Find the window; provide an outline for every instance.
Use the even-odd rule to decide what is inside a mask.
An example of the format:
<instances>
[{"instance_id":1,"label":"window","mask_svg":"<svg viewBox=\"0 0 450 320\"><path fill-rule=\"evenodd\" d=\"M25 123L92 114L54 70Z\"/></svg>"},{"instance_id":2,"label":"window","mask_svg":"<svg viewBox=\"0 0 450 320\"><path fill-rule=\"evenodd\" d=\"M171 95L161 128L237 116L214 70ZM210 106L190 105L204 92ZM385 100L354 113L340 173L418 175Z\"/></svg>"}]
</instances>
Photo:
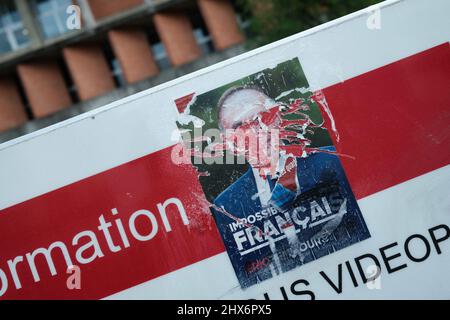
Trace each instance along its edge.
<instances>
[{"instance_id":1,"label":"window","mask_svg":"<svg viewBox=\"0 0 450 320\"><path fill-rule=\"evenodd\" d=\"M64 60L60 55L56 59L58 65L64 80L65 85L68 90L69 95L73 104L80 102L80 101L77 88L74 83L67 66Z\"/></svg>"},{"instance_id":2,"label":"window","mask_svg":"<svg viewBox=\"0 0 450 320\"><path fill-rule=\"evenodd\" d=\"M214 51L213 48L211 39L209 35L207 35L205 31L201 28L196 28L194 31L194 35L198 44L201 49L203 54L208 54Z\"/></svg>"},{"instance_id":3,"label":"window","mask_svg":"<svg viewBox=\"0 0 450 320\"><path fill-rule=\"evenodd\" d=\"M2 54L19 49L25 47L29 44L28 31L25 29L20 16L17 11L12 0L0 1L0 54Z\"/></svg>"},{"instance_id":4,"label":"window","mask_svg":"<svg viewBox=\"0 0 450 320\"><path fill-rule=\"evenodd\" d=\"M102 45L103 53L108 63L109 68L113 77L116 87L122 87L126 86L127 83L124 77L123 71L120 63L118 59L116 58L112 49L108 42L104 42Z\"/></svg>"},{"instance_id":5,"label":"window","mask_svg":"<svg viewBox=\"0 0 450 320\"><path fill-rule=\"evenodd\" d=\"M171 67L171 64L168 58L167 53L165 49L163 44L161 42L157 42L157 43L152 44L152 49L155 61L160 69L161 70L167 69Z\"/></svg>"},{"instance_id":6,"label":"window","mask_svg":"<svg viewBox=\"0 0 450 320\"><path fill-rule=\"evenodd\" d=\"M9 74L8 77L12 78L15 83L17 89L19 94L20 99L24 107L25 112L29 121L34 119L33 112L29 103L28 97L27 96L23 87L23 85L19 78L18 74L14 73L15 74Z\"/></svg>"},{"instance_id":7,"label":"window","mask_svg":"<svg viewBox=\"0 0 450 320\"><path fill-rule=\"evenodd\" d=\"M120 63L117 58L111 58L113 59L109 60L111 69L112 69L112 74L116 84L116 86L120 87L124 87L126 84L123 73Z\"/></svg>"},{"instance_id":8,"label":"window","mask_svg":"<svg viewBox=\"0 0 450 320\"><path fill-rule=\"evenodd\" d=\"M67 8L73 4L71 0L33 0L32 4L36 18L40 26L42 34L46 39L50 39L61 35L69 31L67 27L67 20L68 16L66 12Z\"/></svg>"}]
</instances>

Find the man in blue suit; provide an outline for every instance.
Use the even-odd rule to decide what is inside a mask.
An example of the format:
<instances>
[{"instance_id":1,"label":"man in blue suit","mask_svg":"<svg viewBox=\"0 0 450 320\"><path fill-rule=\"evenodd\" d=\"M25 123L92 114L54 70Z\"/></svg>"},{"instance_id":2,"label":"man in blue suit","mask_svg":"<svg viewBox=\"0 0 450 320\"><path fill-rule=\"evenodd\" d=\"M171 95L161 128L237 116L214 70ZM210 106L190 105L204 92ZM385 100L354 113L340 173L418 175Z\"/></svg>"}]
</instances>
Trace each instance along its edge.
<instances>
[{"instance_id":1,"label":"man in blue suit","mask_svg":"<svg viewBox=\"0 0 450 320\"><path fill-rule=\"evenodd\" d=\"M347 246L365 239L370 236L339 160L334 153L334 146L324 146L317 152L305 157L295 157L283 155L279 159L283 169L276 175L264 174L251 160L248 171L215 198L213 210L215 219L241 286L245 288ZM220 127L223 131L234 129L257 118L260 114L268 111L277 104L257 88L236 87L226 91L218 102Z\"/></svg>"}]
</instances>

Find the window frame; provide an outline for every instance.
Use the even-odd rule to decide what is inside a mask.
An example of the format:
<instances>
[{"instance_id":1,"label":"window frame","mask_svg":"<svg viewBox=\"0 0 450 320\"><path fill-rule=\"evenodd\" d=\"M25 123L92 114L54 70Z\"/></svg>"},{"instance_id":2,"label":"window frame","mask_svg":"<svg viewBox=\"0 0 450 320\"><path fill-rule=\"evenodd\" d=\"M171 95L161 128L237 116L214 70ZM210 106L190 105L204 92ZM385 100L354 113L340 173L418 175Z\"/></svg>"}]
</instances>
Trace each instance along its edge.
<instances>
[{"instance_id":1,"label":"window frame","mask_svg":"<svg viewBox=\"0 0 450 320\"><path fill-rule=\"evenodd\" d=\"M15 51L19 50L28 46L31 42L28 36L28 31L24 24L20 15L17 8L14 5L14 13L6 9L5 13L0 13L0 19L3 21L0 25L0 34L2 33L6 35L6 37L10 50L4 52L0 52L0 55L9 53ZM15 34L17 31L22 32L27 39L28 40L20 44ZM14 21L11 16L16 13L19 19ZM1 6L7 7L7 4L3 2L0 5Z\"/></svg>"},{"instance_id":2,"label":"window frame","mask_svg":"<svg viewBox=\"0 0 450 320\"><path fill-rule=\"evenodd\" d=\"M38 11L39 4L39 0L32 0L31 4L34 16L34 18L38 24L42 35L45 40L49 40L57 38L74 30L67 29L66 21L67 17L62 18L61 12L66 12L67 7L67 3L62 4L61 0L43 0L49 3L49 10L43 11ZM47 35L44 26L43 19L50 17L54 23L56 27L56 34L51 35ZM73 1L69 0L67 1L73 4Z\"/></svg>"}]
</instances>

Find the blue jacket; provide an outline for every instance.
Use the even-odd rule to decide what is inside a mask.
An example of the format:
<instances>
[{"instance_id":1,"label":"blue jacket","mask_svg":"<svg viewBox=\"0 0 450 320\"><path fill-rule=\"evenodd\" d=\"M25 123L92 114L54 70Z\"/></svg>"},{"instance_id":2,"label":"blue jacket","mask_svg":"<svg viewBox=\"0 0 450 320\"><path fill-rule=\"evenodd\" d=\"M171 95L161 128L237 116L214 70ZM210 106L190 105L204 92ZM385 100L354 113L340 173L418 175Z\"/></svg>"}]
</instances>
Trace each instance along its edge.
<instances>
[{"instance_id":1,"label":"blue jacket","mask_svg":"<svg viewBox=\"0 0 450 320\"><path fill-rule=\"evenodd\" d=\"M300 188L300 195L294 195L289 208L283 211L292 211L304 201L319 200L323 196L338 192L340 197L347 200L347 213L334 233L334 239L329 243L318 248L310 248L300 257L292 258L287 240L276 241L278 263L274 263L274 256L273 247L266 245L242 256L235 239L235 234L238 229L230 226L235 220L228 216L213 209L215 220L222 237L232 263L242 287L247 287L271 277L275 274L287 271L297 266L345 247L351 244L370 237L369 233L347 180L339 159L336 155L320 152L304 158L297 158L297 175ZM224 209L238 219L246 218L268 208L262 205L258 195L258 190L252 168L250 169L220 194L214 201L215 205ZM313 237L318 228L297 233L299 242L305 243ZM251 224L262 230L264 219L256 221ZM335 151L334 146L321 148L330 151ZM272 180L270 184L271 190L276 186L276 181ZM241 231L241 237L245 236Z\"/></svg>"}]
</instances>

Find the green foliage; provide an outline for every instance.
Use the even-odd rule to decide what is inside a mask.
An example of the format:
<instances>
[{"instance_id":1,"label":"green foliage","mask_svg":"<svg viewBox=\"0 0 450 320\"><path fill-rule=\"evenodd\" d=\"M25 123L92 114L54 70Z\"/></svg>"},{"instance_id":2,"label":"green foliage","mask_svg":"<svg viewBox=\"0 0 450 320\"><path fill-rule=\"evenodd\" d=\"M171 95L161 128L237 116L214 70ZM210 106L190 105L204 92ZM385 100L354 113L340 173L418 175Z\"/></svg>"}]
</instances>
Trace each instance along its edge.
<instances>
[{"instance_id":1,"label":"green foliage","mask_svg":"<svg viewBox=\"0 0 450 320\"><path fill-rule=\"evenodd\" d=\"M280 39L342 16L380 2L380 0L238 0L238 2L249 17L250 25L250 45L255 46L263 45Z\"/></svg>"}]
</instances>

